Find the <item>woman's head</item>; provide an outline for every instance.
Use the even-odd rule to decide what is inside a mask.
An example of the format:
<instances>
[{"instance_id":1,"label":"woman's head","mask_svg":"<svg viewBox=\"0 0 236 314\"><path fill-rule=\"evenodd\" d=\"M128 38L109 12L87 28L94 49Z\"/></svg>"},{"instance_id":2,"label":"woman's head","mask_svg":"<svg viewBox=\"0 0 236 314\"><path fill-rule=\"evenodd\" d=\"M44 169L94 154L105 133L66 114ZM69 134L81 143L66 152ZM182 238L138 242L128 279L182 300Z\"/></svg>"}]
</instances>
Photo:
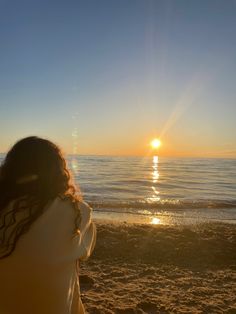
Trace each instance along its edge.
<instances>
[{"instance_id":1,"label":"woman's head","mask_svg":"<svg viewBox=\"0 0 236 314\"><path fill-rule=\"evenodd\" d=\"M29 219L22 224L20 224L16 227L22 227L15 233L18 235L13 242L13 251L17 240L21 234L25 233L31 225L43 211L47 204L58 196L62 198L68 197L73 201L77 200L75 187L72 183L70 173L67 167L66 162L59 148L53 143L48 140L33 136L18 141L10 150L7 154L0 168L0 219L1 225L0 230L6 233L7 228L12 227L12 223L6 224L12 219L5 219L6 214L4 210L12 201L14 204L11 212L14 222L14 216L21 210L29 211Z\"/></svg>"},{"instance_id":2,"label":"woman's head","mask_svg":"<svg viewBox=\"0 0 236 314\"><path fill-rule=\"evenodd\" d=\"M48 140L32 136L23 139L17 142L7 154L5 159L0 169L0 186L4 181L4 185L7 189L6 192L11 198L15 198L27 195L43 199L50 199L60 194L73 193L76 191L70 180L70 175L64 158L59 148L54 144ZM0 207L2 205L0 201Z\"/></svg>"}]
</instances>

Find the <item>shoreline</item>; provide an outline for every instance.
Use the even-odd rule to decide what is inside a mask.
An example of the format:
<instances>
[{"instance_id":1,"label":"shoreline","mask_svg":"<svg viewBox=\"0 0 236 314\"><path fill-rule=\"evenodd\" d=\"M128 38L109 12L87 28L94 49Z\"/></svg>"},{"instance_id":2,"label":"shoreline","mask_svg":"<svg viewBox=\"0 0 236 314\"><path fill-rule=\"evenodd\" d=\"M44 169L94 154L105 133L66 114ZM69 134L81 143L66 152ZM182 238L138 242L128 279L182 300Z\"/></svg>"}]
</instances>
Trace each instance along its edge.
<instances>
[{"instance_id":1,"label":"shoreline","mask_svg":"<svg viewBox=\"0 0 236 314\"><path fill-rule=\"evenodd\" d=\"M153 214L149 213L148 214L142 213L121 212L117 211L111 211L93 210L93 214L94 220L100 223L109 223L113 222L122 223L137 224L154 225L179 226L183 225L187 226L203 224L218 224L218 223L234 225L236 226L236 218L226 218L218 217L200 216L198 212L188 212L186 216L186 212L167 211L165 212Z\"/></svg>"},{"instance_id":2,"label":"shoreline","mask_svg":"<svg viewBox=\"0 0 236 314\"><path fill-rule=\"evenodd\" d=\"M222 223L209 223L187 226L150 225L97 221L98 238L96 247L91 257L88 261L81 263L80 279L82 298L88 313L92 314L131 313L212 313L225 313L232 314L236 312L236 226Z\"/></svg>"}]
</instances>

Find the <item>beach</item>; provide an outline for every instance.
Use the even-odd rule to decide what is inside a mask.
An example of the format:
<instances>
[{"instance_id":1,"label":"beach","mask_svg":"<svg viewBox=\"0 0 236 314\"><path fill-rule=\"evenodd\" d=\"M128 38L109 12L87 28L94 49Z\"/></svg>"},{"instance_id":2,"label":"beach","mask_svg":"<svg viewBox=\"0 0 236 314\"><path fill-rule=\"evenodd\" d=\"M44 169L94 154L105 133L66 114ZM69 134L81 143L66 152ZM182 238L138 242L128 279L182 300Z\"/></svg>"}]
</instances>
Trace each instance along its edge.
<instances>
[{"instance_id":1,"label":"beach","mask_svg":"<svg viewBox=\"0 0 236 314\"><path fill-rule=\"evenodd\" d=\"M186 226L152 225L96 221L98 233L96 247L89 260L81 263L80 276L81 293L87 312L91 314L102 313L202 313L225 313L232 314L236 312L236 225L217 223L206 223Z\"/></svg>"}]
</instances>

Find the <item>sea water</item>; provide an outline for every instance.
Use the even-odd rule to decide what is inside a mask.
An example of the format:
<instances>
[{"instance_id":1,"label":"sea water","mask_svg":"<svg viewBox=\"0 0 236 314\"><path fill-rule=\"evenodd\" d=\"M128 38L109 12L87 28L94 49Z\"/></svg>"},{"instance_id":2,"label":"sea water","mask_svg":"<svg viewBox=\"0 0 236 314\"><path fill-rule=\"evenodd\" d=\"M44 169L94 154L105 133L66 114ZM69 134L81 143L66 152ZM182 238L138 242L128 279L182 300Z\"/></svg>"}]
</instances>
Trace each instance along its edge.
<instances>
[{"instance_id":1,"label":"sea water","mask_svg":"<svg viewBox=\"0 0 236 314\"><path fill-rule=\"evenodd\" d=\"M218 221L236 223L236 159L176 158L168 158L155 156L145 157L119 157L97 156L72 156L68 157L69 166L74 175L75 181L80 187L85 200L91 204L99 217L115 219L130 220L140 222L150 222L155 224L164 223L188 223L206 221Z\"/></svg>"},{"instance_id":2,"label":"sea water","mask_svg":"<svg viewBox=\"0 0 236 314\"><path fill-rule=\"evenodd\" d=\"M71 155L67 157L67 162L74 178L75 183L80 189L85 200L93 207L95 215L98 218L137 222L150 222L156 224L194 223L205 221L216 221L236 223L236 159L176 158L167 158L158 156L140 157L96 156L81 156ZM0 155L0 163L4 156Z\"/></svg>"}]
</instances>

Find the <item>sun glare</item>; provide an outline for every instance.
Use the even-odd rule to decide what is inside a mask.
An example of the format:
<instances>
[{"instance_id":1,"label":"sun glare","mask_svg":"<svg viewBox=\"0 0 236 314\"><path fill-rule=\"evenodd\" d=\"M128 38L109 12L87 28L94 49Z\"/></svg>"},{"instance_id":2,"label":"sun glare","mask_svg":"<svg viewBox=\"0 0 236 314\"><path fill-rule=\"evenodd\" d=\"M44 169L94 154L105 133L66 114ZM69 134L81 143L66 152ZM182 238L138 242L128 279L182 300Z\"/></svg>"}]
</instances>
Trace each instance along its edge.
<instances>
[{"instance_id":1,"label":"sun glare","mask_svg":"<svg viewBox=\"0 0 236 314\"><path fill-rule=\"evenodd\" d=\"M161 220L159 218L156 217L152 218L151 223L151 224L156 225L160 224L161 222Z\"/></svg>"},{"instance_id":2,"label":"sun glare","mask_svg":"<svg viewBox=\"0 0 236 314\"><path fill-rule=\"evenodd\" d=\"M151 143L151 147L154 149L156 149L160 147L161 145L161 141L158 139L153 139Z\"/></svg>"}]
</instances>

